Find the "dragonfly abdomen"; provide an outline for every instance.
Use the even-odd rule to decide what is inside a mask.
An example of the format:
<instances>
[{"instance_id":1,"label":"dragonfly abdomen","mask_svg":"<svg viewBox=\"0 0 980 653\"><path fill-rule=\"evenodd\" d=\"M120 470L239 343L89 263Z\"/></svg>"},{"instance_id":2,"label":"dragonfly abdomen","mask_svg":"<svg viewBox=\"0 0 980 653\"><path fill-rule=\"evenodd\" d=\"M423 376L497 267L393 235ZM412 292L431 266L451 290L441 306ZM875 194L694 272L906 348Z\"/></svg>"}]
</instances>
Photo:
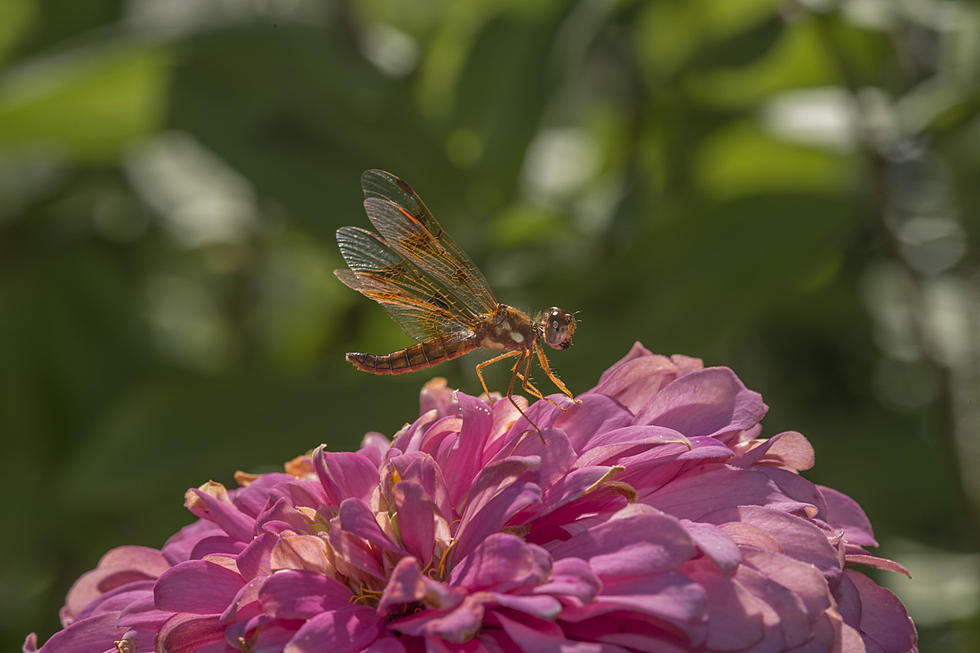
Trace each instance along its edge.
<instances>
[{"instance_id":1,"label":"dragonfly abdomen","mask_svg":"<svg viewBox=\"0 0 980 653\"><path fill-rule=\"evenodd\" d=\"M437 337L398 351L382 355L363 353L346 353L346 359L359 370L378 375L396 375L424 369L461 356L479 347L478 340L475 336L471 335L462 339L449 337Z\"/></svg>"}]
</instances>

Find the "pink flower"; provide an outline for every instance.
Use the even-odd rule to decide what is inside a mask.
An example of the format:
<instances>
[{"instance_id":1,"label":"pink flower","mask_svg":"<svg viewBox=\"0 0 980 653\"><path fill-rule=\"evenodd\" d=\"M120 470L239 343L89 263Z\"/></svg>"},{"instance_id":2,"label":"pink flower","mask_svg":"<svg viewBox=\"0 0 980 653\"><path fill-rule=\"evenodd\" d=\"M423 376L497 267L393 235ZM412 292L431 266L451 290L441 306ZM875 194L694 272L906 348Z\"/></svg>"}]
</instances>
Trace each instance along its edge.
<instances>
[{"instance_id":1,"label":"pink flower","mask_svg":"<svg viewBox=\"0 0 980 653\"><path fill-rule=\"evenodd\" d=\"M286 465L287 474L240 475L237 491L212 482L187 493L187 507L201 519L174 536L161 551L128 546L112 551L71 589L62 616L64 627L40 651L286 652L409 651L916 651L916 630L898 599L852 567L866 565L906 573L898 564L871 555L863 548L876 545L861 507L843 494L808 482L798 473L813 465L813 452L804 436L791 431L759 440L766 405L727 368L703 368L699 359L655 356L638 344L574 404L537 401L526 413L543 431L540 439L508 401L493 403L449 390L439 378L422 389L421 416L389 440L369 432L357 452L327 452L323 447ZM23 650L38 650L31 634Z\"/></svg>"}]
</instances>

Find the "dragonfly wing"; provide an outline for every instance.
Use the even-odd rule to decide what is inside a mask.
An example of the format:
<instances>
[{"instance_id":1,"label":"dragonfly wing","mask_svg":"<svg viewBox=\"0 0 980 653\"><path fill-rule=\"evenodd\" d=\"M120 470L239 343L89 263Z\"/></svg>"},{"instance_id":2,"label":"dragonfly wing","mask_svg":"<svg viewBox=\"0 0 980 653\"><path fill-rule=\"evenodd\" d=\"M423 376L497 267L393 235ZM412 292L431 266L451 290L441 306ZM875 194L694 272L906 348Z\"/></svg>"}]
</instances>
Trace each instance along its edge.
<instances>
[{"instance_id":1,"label":"dragonfly wing","mask_svg":"<svg viewBox=\"0 0 980 653\"><path fill-rule=\"evenodd\" d=\"M454 309L474 318L493 313L496 309L497 303L479 271L447 246L447 239L436 238L417 220L400 207L389 201L376 198L369 198L363 203L369 219L392 250L418 268L445 290Z\"/></svg>"},{"instance_id":2,"label":"dragonfly wing","mask_svg":"<svg viewBox=\"0 0 980 653\"><path fill-rule=\"evenodd\" d=\"M379 170L368 170L362 174L361 182L365 197L365 207L369 218L382 236L393 249L436 279L454 294L473 315L484 315L496 311L497 302L485 278L469 257L440 226L417 194L404 181L389 173Z\"/></svg>"},{"instance_id":3,"label":"dragonfly wing","mask_svg":"<svg viewBox=\"0 0 980 653\"><path fill-rule=\"evenodd\" d=\"M335 274L344 284L381 304L397 324L409 335L418 340L467 331L471 328L470 318L452 311L452 301L440 287L386 245L380 237L369 231L355 227L343 227L336 232L340 250L351 270L336 270Z\"/></svg>"}]
</instances>

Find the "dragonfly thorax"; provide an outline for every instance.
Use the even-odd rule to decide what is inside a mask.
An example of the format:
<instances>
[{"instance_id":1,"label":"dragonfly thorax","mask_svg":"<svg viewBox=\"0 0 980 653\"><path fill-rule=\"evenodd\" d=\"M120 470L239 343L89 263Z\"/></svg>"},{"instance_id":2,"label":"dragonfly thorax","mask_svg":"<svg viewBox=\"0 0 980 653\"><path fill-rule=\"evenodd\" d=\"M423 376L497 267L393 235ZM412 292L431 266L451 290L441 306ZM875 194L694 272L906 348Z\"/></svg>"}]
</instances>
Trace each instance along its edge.
<instances>
[{"instance_id":1,"label":"dragonfly thorax","mask_svg":"<svg viewBox=\"0 0 980 653\"><path fill-rule=\"evenodd\" d=\"M519 310L507 305L500 304L495 312L477 332L482 347L499 350L520 350L531 349L535 341L541 336L536 323L531 320L528 315Z\"/></svg>"}]
</instances>

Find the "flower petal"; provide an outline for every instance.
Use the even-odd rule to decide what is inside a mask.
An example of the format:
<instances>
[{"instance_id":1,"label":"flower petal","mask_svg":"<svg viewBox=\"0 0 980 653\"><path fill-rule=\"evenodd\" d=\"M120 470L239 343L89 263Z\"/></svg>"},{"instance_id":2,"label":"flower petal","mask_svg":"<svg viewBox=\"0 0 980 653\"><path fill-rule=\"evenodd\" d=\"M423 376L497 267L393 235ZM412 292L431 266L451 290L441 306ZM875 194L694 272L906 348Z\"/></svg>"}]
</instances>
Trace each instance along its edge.
<instances>
[{"instance_id":1,"label":"flower petal","mask_svg":"<svg viewBox=\"0 0 980 653\"><path fill-rule=\"evenodd\" d=\"M159 649L168 653L226 653L229 649L224 639L225 627L216 616L204 616L185 614L180 614L175 616L163 625L158 638L159 644Z\"/></svg>"},{"instance_id":2,"label":"flower petal","mask_svg":"<svg viewBox=\"0 0 980 653\"><path fill-rule=\"evenodd\" d=\"M548 580L532 590L535 594L549 594L576 599L579 605L583 605L592 601L601 590L602 584L587 562L578 558L565 558L554 562L552 572Z\"/></svg>"},{"instance_id":3,"label":"flower petal","mask_svg":"<svg viewBox=\"0 0 980 653\"><path fill-rule=\"evenodd\" d=\"M350 498L341 502L338 515L340 527L345 531L360 537L383 550L391 550L406 556L406 551L392 541L383 531L376 520L374 511L360 499Z\"/></svg>"},{"instance_id":4,"label":"flower petal","mask_svg":"<svg viewBox=\"0 0 980 653\"><path fill-rule=\"evenodd\" d=\"M664 426L674 429L687 436L712 436L716 437L755 426L766 412L767 408L758 393L747 389L729 368L715 367L696 371L674 380L652 398L636 415L636 423Z\"/></svg>"},{"instance_id":5,"label":"flower petal","mask_svg":"<svg viewBox=\"0 0 980 653\"><path fill-rule=\"evenodd\" d=\"M271 491L281 485L294 481L294 477L284 473L268 473L260 475L245 487L238 490L233 494L232 501L241 512L253 518L257 517L266 507L269 501Z\"/></svg>"},{"instance_id":6,"label":"flower petal","mask_svg":"<svg viewBox=\"0 0 980 653\"><path fill-rule=\"evenodd\" d=\"M684 529L704 555L708 557L720 570L727 573L735 570L741 561L741 553L735 542L720 528L713 525L685 520L681 520Z\"/></svg>"},{"instance_id":7,"label":"flower petal","mask_svg":"<svg viewBox=\"0 0 980 653\"><path fill-rule=\"evenodd\" d=\"M555 420L553 427L564 431L572 448L580 453L590 446L590 440L598 434L602 434L631 424L634 416L617 401L603 394L587 393L578 398L583 403L570 406Z\"/></svg>"},{"instance_id":8,"label":"flower petal","mask_svg":"<svg viewBox=\"0 0 980 653\"><path fill-rule=\"evenodd\" d=\"M270 555L269 566L272 571L277 571L285 569L300 569L318 572L322 574L332 574L334 570L333 565L329 559L326 541L320 535L292 535L278 538Z\"/></svg>"},{"instance_id":9,"label":"flower petal","mask_svg":"<svg viewBox=\"0 0 980 653\"><path fill-rule=\"evenodd\" d=\"M257 595L265 613L279 619L307 619L325 611L341 609L349 607L352 596L351 590L345 585L333 579L316 572L301 570L289 570L275 573L265 580Z\"/></svg>"},{"instance_id":10,"label":"flower petal","mask_svg":"<svg viewBox=\"0 0 980 653\"><path fill-rule=\"evenodd\" d=\"M643 497L644 502L678 517L699 521L718 522L714 519L708 520L705 516L721 509L748 505L773 507L778 506L787 512L804 509L807 504L793 501L786 497L766 474L753 470L740 470L728 467L718 467L714 469L688 472L661 488Z\"/></svg>"},{"instance_id":11,"label":"flower petal","mask_svg":"<svg viewBox=\"0 0 980 653\"><path fill-rule=\"evenodd\" d=\"M250 542L236 558L236 566L244 579L250 580L258 576L268 576L271 572L271 553L279 538L270 533L264 533Z\"/></svg>"},{"instance_id":12,"label":"flower petal","mask_svg":"<svg viewBox=\"0 0 980 653\"><path fill-rule=\"evenodd\" d=\"M605 576L640 576L657 573L675 568L696 554L694 543L677 519L643 505L635 504L623 509L606 521L552 547L550 552L554 558L576 557L587 560L595 573L605 582Z\"/></svg>"},{"instance_id":13,"label":"flower petal","mask_svg":"<svg viewBox=\"0 0 980 653\"><path fill-rule=\"evenodd\" d=\"M423 567L428 565L432 555L434 545L436 512L433 504L427 497L424 490L419 484L403 480L392 488L392 494L398 518L398 528L408 555L415 557Z\"/></svg>"},{"instance_id":14,"label":"flower petal","mask_svg":"<svg viewBox=\"0 0 980 653\"><path fill-rule=\"evenodd\" d=\"M285 647L283 653L355 653L371 645L383 632L383 622L375 613L373 609L360 606L354 606L322 613L308 620L298 631Z\"/></svg>"},{"instance_id":15,"label":"flower petal","mask_svg":"<svg viewBox=\"0 0 980 653\"><path fill-rule=\"evenodd\" d=\"M892 592L879 586L863 574L852 570L845 570L841 583L842 589L849 586L858 599L860 610L848 609L841 605L841 615L846 623L859 630L865 642L886 653L896 653L908 651L914 646L916 638L916 630L901 603ZM854 602L850 602L848 606L855 606Z\"/></svg>"},{"instance_id":16,"label":"flower petal","mask_svg":"<svg viewBox=\"0 0 980 653\"><path fill-rule=\"evenodd\" d=\"M667 357L652 354L637 342L626 356L601 375L598 385L591 391L605 395L617 400L635 415L648 403L650 397L656 395L665 386L680 376L700 367L700 362L695 359L686 359L682 365Z\"/></svg>"},{"instance_id":17,"label":"flower petal","mask_svg":"<svg viewBox=\"0 0 980 653\"><path fill-rule=\"evenodd\" d=\"M484 540L467 556L458 562L450 577L449 584L466 587L470 591L484 590L505 591L527 584L536 584L547 578L551 570L551 557L541 548L527 543L515 536L502 533L495 533Z\"/></svg>"},{"instance_id":18,"label":"flower petal","mask_svg":"<svg viewBox=\"0 0 980 653\"><path fill-rule=\"evenodd\" d=\"M451 609L459 605L465 592L462 588L451 588L445 584L433 580L420 573L417 561L413 558L404 558L396 564L378 606L379 613L387 613L394 607L418 601L423 602L427 607L439 610Z\"/></svg>"},{"instance_id":19,"label":"flower petal","mask_svg":"<svg viewBox=\"0 0 980 653\"><path fill-rule=\"evenodd\" d=\"M378 486L379 478L378 468L367 457L351 452L327 452L321 444L314 453L315 468L330 505L338 506L345 498L357 498L368 501L372 493Z\"/></svg>"},{"instance_id":20,"label":"flower petal","mask_svg":"<svg viewBox=\"0 0 980 653\"><path fill-rule=\"evenodd\" d=\"M455 444L444 459L439 460L454 503L458 504L467 488L471 487L475 478L484 467L483 447L493 423L488 404L476 398L458 392L457 396L462 418L462 426Z\"/></svg>"},{"instance_id":21,"label":"flower petal","mask_svg":"<svg viewBox=\"0 0 980 653\"><path fill-rule=\"evenodd\" d=\"M407 635L435 637L454 643L461 643L470 640L479 630L483 622L485 601L490 597L484 593L470 594L454 609L447 611L439 611L429 610L389 623L389 628Z\"/></svg>"},{"instance_id":22,"label":"flower petal","mask_svg":"<svg viewBox=\"0 0 980 653\"><path fill-rule=\"evenodd\" d=\"M196 488L188 491L185 504L192 513L217 525L229 536L240 541L247 542L251 540L254 529L254 521L240 511L231 503L224 501L200 489Z\"/></svg>"},{"instance_id":23,"label":"flower petal","mask_svg":"<svg viewBox=\"0 0 980 653\"><path fill-rule=\"evenodd\" d=\"M823 486L817 486L826 503L826 515L825 520L833 527L843 529L848 542L863 546L879 546L873 535L872 527L865 513L855 501L846 495L831 488Z\"/></svg>"},{"instance_id":24,"label":"flower petal","mask_svg":"<svg viewBox=\"0 0 980 653\"><path fill-rule=\"evenodd\" d=\"M40 649L40 653L87 653L116 651L114 641L121 640L127 629L118 625L118 615L110 613L79 620L75 622L69 627L52 635Z\"/></svg>"},{"instance_id":25,"label":"flower petal","mask_svg":"<svg viewBox=\"0 0 980 653\"><path fill-rule=\"evenodd\" d=\"M155 605L159 609L198 614L221 614L245 583L240 574L219 565L204 560L190 560L177 565L161 575L154 588Z\"/></svg>"},{"instance_id":26,"label":"flower petal","mask_svg":"<svg viewBox=\"0 0 980 653\"><path fill-rule=\"evenodd\" d=\"M537 485L529 482L521 482L507 487L494 496L490 501L477 511L471 512L468 506L457 532L457 543L453 553L454 559L458 560L466 557L481 542L490 535L501 531L509 519L526 507L541 502L541 491Z\"/></svg>"}]
</instances>

